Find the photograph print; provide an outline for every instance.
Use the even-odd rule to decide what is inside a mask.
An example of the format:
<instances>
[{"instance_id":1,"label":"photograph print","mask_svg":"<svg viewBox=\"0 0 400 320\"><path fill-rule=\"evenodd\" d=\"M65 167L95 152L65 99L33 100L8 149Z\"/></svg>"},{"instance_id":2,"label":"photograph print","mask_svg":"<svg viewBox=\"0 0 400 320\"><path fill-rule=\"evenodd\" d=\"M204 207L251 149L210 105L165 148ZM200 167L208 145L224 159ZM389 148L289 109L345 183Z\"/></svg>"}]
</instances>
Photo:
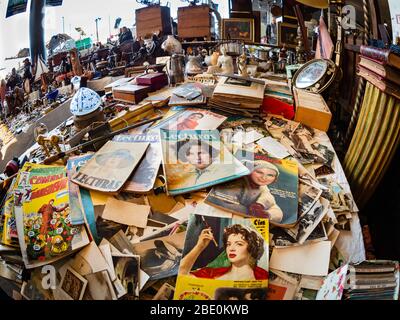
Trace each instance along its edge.
<instances>
[{"instance_id":1,"label":"photograph print","mask_svg":"<svg viewBox=\"0 0 400 320\"><path fill-rule=\"evenodd\" d=\"M181 258L185 236L185 232L180 232L170 236L162 237L137 243L132 245L132 249L135 255L140 255L140 268L149 275L150 281L162 279L177 275Z\"/></svg>"}]
</instances>

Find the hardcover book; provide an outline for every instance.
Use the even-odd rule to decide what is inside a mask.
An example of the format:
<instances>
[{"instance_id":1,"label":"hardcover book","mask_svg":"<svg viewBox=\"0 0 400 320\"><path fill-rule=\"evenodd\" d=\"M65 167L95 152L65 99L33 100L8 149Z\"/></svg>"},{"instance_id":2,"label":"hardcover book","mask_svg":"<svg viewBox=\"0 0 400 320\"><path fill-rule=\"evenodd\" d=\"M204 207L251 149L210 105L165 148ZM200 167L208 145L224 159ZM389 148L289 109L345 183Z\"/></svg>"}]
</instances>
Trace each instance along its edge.
<instances>
[{"instance_id":1,"label":"hardcover book","mask_svg":"<svg viewBox=\"0 0 400 320\"><path fill-rule=\"evenodd\" d=\"M367 57L376 61L384 65L389 65L394 67L398 69L400 68L400 56L396 55L397 54L393 53L388 49L384 49L368 46L362 45L360 48L360 52L362 56Z\"/></svg>"},{"instance_id":2,"label":"hardcover book","mask_svg":"<svg viewBox=\"0 0 400 320\"><path fill-rule=\"evenodd\" d=\"M372 71L378 75L382 77L399 85L400 85L400 70L397 70L389 66L382 65L382 64L366 57L361 56L359 65Z\"/></svg>"}]
</instances>

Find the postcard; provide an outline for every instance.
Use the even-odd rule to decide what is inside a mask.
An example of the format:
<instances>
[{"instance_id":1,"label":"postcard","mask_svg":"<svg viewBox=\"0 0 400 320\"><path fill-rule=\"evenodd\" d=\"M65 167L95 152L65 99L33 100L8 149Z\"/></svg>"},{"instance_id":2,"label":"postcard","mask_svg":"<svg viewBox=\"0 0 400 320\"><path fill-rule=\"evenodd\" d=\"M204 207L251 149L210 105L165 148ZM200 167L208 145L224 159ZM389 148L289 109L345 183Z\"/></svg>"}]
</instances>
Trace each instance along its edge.
<instances>
[{"instance_id":1,"label":"postcard","mask_svg":"<svg viewBox=\"0 0 400 320\"><path fill-rule=\"evenodd\" d=\"M341 300L343 293L346 280L347 273L349 265L345 263L345 265L339 268L330 274L325 278L324 282L317 295L316 300Z\"/></svg>"},{"instance_id":2,"label":"postcard","mask_svg":"<svg viewBox=\"0 0 400 320\"><path fill-rule=\"evenodd\" d=\"M62 290L63 291L73 300L82 300L88 281L77 272L73 269L70 267L68 267L60 285Z\"/></svg>"}]
</instances>

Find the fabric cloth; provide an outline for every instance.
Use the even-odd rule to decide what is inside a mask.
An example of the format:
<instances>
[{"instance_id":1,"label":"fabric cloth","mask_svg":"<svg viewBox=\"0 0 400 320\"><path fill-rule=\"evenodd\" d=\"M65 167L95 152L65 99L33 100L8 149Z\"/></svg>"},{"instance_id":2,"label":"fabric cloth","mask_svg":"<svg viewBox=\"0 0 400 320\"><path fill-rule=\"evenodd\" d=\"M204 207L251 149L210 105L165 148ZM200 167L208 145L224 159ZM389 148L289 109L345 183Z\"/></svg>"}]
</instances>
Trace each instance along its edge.
<instances>
[{"instance_id":1,"label":"fabric cloth","mask_svg":"<svg viewBox=\"0 0 400 320\"><path fill-rule=\"evenodd\" d=\"M324 20L323 16L320 17L319 29L319 33L316 50L315 59L331 59L333 54L334 49L334 45L327 27Z\"/></svg>"}]
</instances>

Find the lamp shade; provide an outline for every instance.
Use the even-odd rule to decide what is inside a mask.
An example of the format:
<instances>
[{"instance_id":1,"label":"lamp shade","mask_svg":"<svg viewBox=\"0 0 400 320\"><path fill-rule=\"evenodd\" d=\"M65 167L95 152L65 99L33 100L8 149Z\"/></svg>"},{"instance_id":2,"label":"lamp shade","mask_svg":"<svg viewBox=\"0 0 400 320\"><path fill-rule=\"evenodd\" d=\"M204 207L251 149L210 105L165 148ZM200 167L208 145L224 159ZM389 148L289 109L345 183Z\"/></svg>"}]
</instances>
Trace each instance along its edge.
<instances>
[{"instance_id":1,"label":"lamp shade","mask_svg":"<svg viewBox=\"0 0 400 320\"><path fill-rule=\"evenodd\" d=\"M76 93L72 99L71 103L70 108L71 113L76 116L81 116L86 115L93 112L98 109L101 105L101 97L94 91L85 87L81 87Z\"/></svg>"},{"instance_id":2,"label":"lamp shade","mask_svg":"<svg viewBox=\"0 0 400 320\"><path fill-rule=\"evenodd\" d=\"M313 7L315 8L324 9L329 7L329 0L297 0L297 2L301 3L307 6Z\"/></svg>"}]
</instances>

